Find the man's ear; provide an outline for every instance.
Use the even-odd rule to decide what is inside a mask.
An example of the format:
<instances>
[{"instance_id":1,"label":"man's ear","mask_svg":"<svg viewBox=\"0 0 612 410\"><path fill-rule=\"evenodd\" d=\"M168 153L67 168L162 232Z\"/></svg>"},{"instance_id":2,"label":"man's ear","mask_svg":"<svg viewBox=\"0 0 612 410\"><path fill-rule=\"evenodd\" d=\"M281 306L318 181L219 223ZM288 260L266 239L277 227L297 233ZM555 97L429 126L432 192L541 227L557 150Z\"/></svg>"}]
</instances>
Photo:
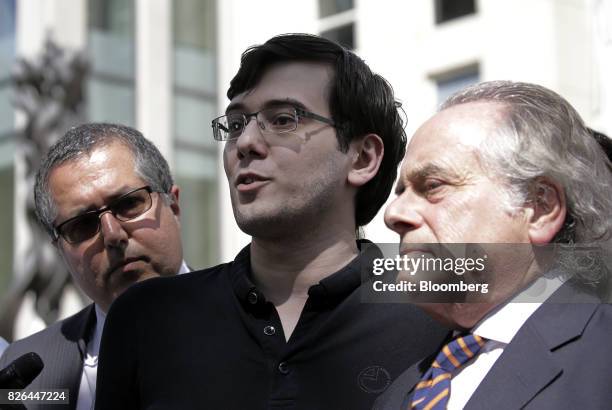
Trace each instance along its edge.
<instances>
[{"instance_id":1,"label":"man's ear","mask_svg":"<svg viewBox=\"0 0 612 410\"><path fill-rule=\"evenodd\" d=\"M170 193L169 192L171 201L170 206L175 216L180 216L180 210L179 199L180 189L177 185L173 185L171 188Z\"/></svg>"},{"instance_id":2,"label":"man's ear","mask_svg":"<svg viewBox=\"0 0 612 410\"><path fill-rule=\"evenodd\" d=\"M382 140L377 134L368 134L363 137L351 142L348 155L352 155L351 169L348 174L348 180L349 184L355 187L359 187L364 185L372 179L377 173L380 167L384 153L384 145Z\"/></svg>"},{"instance_id":3,"label":"man's ear","mask_svg":"<svg viewBox=\"0 0 612 410\"><path fill-rule=\"evenodd\" d=\"M530 191L530 195L528 207L532 208L533 212L529 221L529 237L532 244L543 244L550 243L563 226L567 212L566 200L564 191L561 185L547 178L543 177L534 180Z\"/></svg>"}]
</instances>

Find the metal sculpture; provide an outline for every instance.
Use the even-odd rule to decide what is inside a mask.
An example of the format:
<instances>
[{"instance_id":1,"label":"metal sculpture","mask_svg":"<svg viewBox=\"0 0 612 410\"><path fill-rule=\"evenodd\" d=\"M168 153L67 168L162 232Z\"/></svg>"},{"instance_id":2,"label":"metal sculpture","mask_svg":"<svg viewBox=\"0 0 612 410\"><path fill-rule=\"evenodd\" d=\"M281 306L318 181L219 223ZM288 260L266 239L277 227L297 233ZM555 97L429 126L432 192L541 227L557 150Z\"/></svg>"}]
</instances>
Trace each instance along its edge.
<instances>
[{"instance_id":1,"label":"metal sculpture","mask_svg":"<svg viewBox=\"0 0 612 410\"><path fill-rule=\"evenodd\" d=\"M82 122L84 118L84 85L89 66L83 54L79 52L68 52L62 49L50 39L46 41L42 55L33 61L18 59L14 67L12 78L15 93L14 106L25 115L24 127L18 132L17 149L21 153L25 166L25 181L27 194L25 200L27 227L29 234L25 235L30 238L24 264L15 264L15 269L8 296L0 307L0 333L11 340L14 326L14 319L27 292L34 291L36 313L48 324L57 320L59 304L65 287L70 281L70 276L45 232L38 223L34 209L33 187L36 173L42 158L54 142L69 128Z\"/></svg>"}]
</instances>

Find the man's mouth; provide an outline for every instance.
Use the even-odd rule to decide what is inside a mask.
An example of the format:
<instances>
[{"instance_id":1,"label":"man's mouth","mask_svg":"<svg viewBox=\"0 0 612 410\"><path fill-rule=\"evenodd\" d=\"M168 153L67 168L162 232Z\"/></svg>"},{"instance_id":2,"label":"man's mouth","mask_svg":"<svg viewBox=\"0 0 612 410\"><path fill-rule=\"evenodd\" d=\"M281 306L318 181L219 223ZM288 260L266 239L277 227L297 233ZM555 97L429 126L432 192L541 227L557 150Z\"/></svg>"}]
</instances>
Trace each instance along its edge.
<instances>
[{"instance_id":1,"label":"man's mouth","mask_svg":"<svg viewBox=\"0 0 612 410\"><path fill-rule=\"evenodd\" d=\"M240 192L250 192L258 189L269 182L270 179L254 173L242 173L236 178L235 183L236 188Z\"/></svg>"},{"instance_id":2,"label":"man's mouth","mask_svg":"<svg viewBox=\"0 0 612 410\"><path fill-rule=\"evenodd\" d=\"M126 258L114 264L109 268L108 273L108 277L114 273L120 272L128 272L137 269L137 265L141 262L147 262L148 258L143 256L139 257L132 257Z\"/></svg>"}]
</instances>

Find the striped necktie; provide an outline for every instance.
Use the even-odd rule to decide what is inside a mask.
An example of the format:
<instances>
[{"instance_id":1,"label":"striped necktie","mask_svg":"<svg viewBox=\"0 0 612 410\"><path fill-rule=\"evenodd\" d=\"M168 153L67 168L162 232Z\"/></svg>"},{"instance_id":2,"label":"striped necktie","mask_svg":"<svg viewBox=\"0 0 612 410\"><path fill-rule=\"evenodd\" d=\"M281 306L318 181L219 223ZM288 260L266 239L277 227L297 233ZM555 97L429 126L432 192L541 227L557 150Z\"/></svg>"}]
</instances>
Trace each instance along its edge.
<instances>
[{"instance_id":1,"label":"striped necktie","mask_svg":"<svg viewBox=\"0 0 612 410\"><path fill-rule=\"evenodd\" d=\"M409 410L441 410L446 409L450 393L450 381L452 372L460 367L476 355L484 345L485 340L477 335L468 334L457 338L444 346L428 370L414 389L411 405Z\"/></svg>"}]
</instances>

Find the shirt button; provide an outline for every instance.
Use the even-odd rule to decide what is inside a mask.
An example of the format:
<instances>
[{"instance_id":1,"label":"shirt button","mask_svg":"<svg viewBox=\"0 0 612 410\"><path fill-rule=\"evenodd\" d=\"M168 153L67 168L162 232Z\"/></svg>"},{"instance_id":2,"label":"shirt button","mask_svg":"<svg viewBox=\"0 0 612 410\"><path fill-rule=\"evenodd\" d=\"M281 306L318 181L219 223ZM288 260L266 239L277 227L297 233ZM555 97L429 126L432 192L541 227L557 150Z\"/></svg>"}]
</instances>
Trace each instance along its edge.
<instances>
[{"instance_id":1,"label":"shirt button","mask_svg":"<svg viewBox=\"0 0 612 410\"><path fill-rule=\"evenodd\" d=\"M257 304L258 300L258 296L256 291L253 290L248 293L247 299L249 303L253 305Z\"/></svg>"},{"instance_id":2,"label":"shirt button","mask_svg":"<svg viewBox=\"0 0 612 410\"><path fill-rule=\"evenodd\" d=\"M285 362L280 362L278 366L278 369L281 374L286 375L289 373L289 368L287 363Z\"/></svg>"},{"instance_id":3,"label":"shirt button","mask_svg":"<svg viewBox=\"0 0 612 410\"><path fill-rule=\"evenodd\" d=\"M270 336L275 334L275 327L271 326L265 326L263 332L264 330L264 334Z\"/></svg>"}]
</instances>

